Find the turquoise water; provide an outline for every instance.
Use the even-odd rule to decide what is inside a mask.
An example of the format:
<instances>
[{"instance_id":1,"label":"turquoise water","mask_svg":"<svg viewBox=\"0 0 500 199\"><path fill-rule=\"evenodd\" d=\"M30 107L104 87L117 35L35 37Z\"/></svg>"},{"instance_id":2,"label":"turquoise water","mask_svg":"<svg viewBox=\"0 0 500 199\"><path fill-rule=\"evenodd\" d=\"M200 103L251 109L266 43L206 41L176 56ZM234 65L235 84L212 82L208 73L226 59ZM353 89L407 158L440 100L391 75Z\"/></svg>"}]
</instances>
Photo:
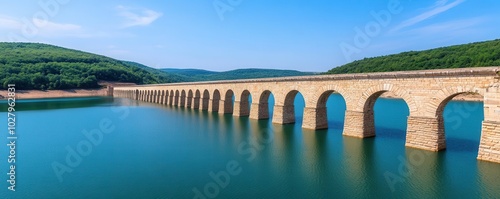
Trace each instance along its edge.
<instances>
[{"instance_id":1,"label":"turquoise water","mask_svg":"<svg viewBox=\"0 0 500 199\"><path fill-rule=\"evenodd\" d=\"M330 129L317 131L304 130L300 127L304 101L299 94L295 102L297 123L290 125L275 125L269 120L254 120L183 108L163 106L124 99L100 98L86 98L20 101L16 106L18 139L17 144L16 192L8 191L7 175L3 175L0 198L196 198L198 194L203 194L202 198L418 198L500 198L500 165L476 160L483 117L482 102L450 102L444 111L447 144L448 148L438 153L405 148L405 133L408 108L403 100L379 99L375 106L376 138L360 139L342 136L345 102L339 95L332 95L327 102ZM0 146L1 170L8 173L7 157L9 148ZM0 110L7 110L6 101L0 101ZM6 121L6 112L1 112L0 121ZM7 129L7 122L0 123L0 128ZM59 176L54 172L54 164L58 166ZM83 133L94 132L90 138ZM7 143L7 133L2 139Z\"/></svg>"}]
</instances>

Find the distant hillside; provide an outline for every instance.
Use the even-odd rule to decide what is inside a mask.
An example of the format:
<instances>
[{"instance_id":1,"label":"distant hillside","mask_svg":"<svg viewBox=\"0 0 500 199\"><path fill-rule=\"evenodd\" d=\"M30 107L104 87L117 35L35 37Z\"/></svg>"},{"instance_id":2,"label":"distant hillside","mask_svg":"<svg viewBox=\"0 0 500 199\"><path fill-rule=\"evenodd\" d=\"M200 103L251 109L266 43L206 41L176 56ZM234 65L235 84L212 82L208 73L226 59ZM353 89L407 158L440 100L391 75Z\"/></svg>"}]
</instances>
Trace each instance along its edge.
<instances>
[{"instance_id":1,"label":"distant hillside","mask_svg":"<svg viewBox=\"0 0 500 199\"><path fill-rule=\"evenodd\" d=\"M160 81L157 83L167 83L180 82L184 82L189 81L189 77L185 77L181 75L178 75L173 73L169 73L158 69L152 68L142 64L134 62L126 61L120 61L123 63L129 66L131 66L139 68L158 76Z\"/></svg>"},{"instance_id":2,"label":"distant hillside","mask_svg":"<svg viewBox=\"0 0 500 199\"><path fill-rule=\"evenodd\" d=\"M98 88L99 81L108 81L125 82L141 84L163 83L181 81L179 77L172 75L131 62L126 62L102 56L84 52L50 45L33 43L0 43L0 87L6 89L8 84L16 84L16 89L34 89L38 90L57 89L90 88Z\"/></svg>"},{"instance_id":3,"label":"distant hillside","mask_svg":"<svg viewBox=\"0 0 500 199\"><path fill-rule=\"evenodd\" d=\"M217 72L204 70L194 69L177 69L168 68L164 69L159 69L165 72L178 75L190 81L204 81L227 80L243 79L264 78L275 77L296 76L313 75L316 73L308 72L303 72L292 70L286 70L264 69L240 69L223 72Z\"/></svg>"},{"instance_id":4,"label":"distant hillside","mask_svg":"<svg viewBox=\"0 0 500 199\"><path fill-rule=\"evenodd\" d=\"M398 54L383 56L372 58L367 58L360 60L329 70L326 74L358 73L377 72L399 71L432 69L457 68L491 66L500 66L500 39L497 40L473 43L439 48L422 51L415 51L405 52Z\"/></svg>"}]
</instances>

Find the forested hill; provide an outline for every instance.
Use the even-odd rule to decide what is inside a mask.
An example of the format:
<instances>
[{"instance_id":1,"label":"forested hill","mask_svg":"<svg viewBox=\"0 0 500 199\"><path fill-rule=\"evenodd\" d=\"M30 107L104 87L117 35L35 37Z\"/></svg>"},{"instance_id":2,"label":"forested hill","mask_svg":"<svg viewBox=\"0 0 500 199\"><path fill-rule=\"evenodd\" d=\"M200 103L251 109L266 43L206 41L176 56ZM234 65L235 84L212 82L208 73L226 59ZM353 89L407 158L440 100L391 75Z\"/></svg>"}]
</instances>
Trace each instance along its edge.
<instances>
[{"instance_id":1,"label":"forested hill","mask_svg":"<svg viewBox=\"0 0 500 199\"><path fill-rule=\"evenodd\" d=\"M262 78L277 77L296 76L313 75L316 73L308 72L304 72L292 70L263 69L252 68L246 69L240 69L222 72L209 71L205 70L195 69L180 69L166 68L161 70L171 74L181 76L190 81L203 81L226 80L245 79Z\"/></svg>"},{"instance_id":2,"label":"forested hill","mask_svg":"<svg viewBox=\"0 0 500 199\"><path fill-rule=\"evenodd\" d=\"M325 73L329 74L356 73L379 72L415 70L433 69L456 68L491 66L500 66L500 39L497 40L473 43L439 48L422 51L413 51L397 54L363 59L338 67L332 69Z\"/></svg>"},{"instance_id":3,"label":"forested hill","mask_svg":"<svg viewBox=\"0 0 500 199\"><path fill-rule=\"evenodd\" d=\"M50 45L33 43L0 43L0 86L4 89L10 84L16 84L16 89L34 89L38 90L55 89L92 88L98 88L99 81L111 81L144 84L176 82L181 81L180 77L147 67L143 68L136 63L117 60L103 56L93 54L59 47Z\"/></svg>"}]
</instances>

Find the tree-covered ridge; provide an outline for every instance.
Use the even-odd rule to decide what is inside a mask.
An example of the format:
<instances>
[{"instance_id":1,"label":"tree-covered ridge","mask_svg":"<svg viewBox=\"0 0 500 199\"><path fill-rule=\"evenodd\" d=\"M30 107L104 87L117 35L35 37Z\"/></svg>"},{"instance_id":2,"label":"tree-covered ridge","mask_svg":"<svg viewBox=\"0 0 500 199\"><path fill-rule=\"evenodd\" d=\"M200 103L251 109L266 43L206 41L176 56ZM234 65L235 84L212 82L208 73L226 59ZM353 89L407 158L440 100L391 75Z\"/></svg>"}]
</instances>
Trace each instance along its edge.
<instances>
[{"instance_id":1,"label":"tree-covered ridge","mask_svg":"<svg viewBox=\"0 0 500 199\"><path fill-rule=\"evenodd\" d=\"M168 68L160 70L171 74L175 74L182 77L188 81L204 81L227 80L245 79L264 78L276 77L297 76L312 75L316 73L308 72L304 72L292 70L263 69L250 68L248 69L238 69L229 71L221 72L217 72L204 70L194 69L177 69Z\"/></svg>"},{"instance_id":2,"label":"tree-covered ridge","mask_svg":"<svg viewBox=\"0 0 500 199\"><path fill-rule=\"evenodd\" d=\"M44 44L28 43L0 43L0 86L7 89L7 84L16 84L16 89L35 89L39 90L56 89L91 88L99 88L99 81L109 81L126 82L140 84L165 83L174 81L167 75L159 71L149 71L136 66L134 62L125 62L94 54Z\"/></svg>"},{"instance_id":3,"label":"tree-covered ridge","mask_svg":"<svg viewBox=\"0 0 500 199\"><path fill-rule=\"evenodd\" d=\"M500 66L500 39L497 40L481 42L445 47L422 51L415 51L405 52L397 54L363 59L329 70L326 74L359 73L399 71L432 69L455 68L477 67L488 66Z\"/></svg>"}]
</instances>

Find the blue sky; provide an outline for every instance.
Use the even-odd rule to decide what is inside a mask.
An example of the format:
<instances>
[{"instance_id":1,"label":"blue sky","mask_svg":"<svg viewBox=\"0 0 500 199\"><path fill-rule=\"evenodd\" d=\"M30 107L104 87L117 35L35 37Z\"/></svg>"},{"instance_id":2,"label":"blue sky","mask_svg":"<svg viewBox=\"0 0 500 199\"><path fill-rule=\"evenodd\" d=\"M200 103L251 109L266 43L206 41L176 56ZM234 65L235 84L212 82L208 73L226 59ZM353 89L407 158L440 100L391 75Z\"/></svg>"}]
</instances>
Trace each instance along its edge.
<instances>
[{"instance_id":1,"label":"blue sky","mask_svg":"<svg viewBox=\"0 0 500 199\"><path fill-rule=\"evenodd\" d=\"M124 60L134 61L156 68L198 68L217 71L222 71L240 68L262 68L291 69L305 71L325 71L354 60L412 50L420 50L438 47L500 38L500 1L492 0L448 0L428 1L406 0L353 0L349 1L323 0L167 0L160 1L144 0L108 0L104 1L90 0L18 0L16 1L3 1L0 10L0 41L25 41L46 43L90 52Z\"/></svg>"}]
</instances>

